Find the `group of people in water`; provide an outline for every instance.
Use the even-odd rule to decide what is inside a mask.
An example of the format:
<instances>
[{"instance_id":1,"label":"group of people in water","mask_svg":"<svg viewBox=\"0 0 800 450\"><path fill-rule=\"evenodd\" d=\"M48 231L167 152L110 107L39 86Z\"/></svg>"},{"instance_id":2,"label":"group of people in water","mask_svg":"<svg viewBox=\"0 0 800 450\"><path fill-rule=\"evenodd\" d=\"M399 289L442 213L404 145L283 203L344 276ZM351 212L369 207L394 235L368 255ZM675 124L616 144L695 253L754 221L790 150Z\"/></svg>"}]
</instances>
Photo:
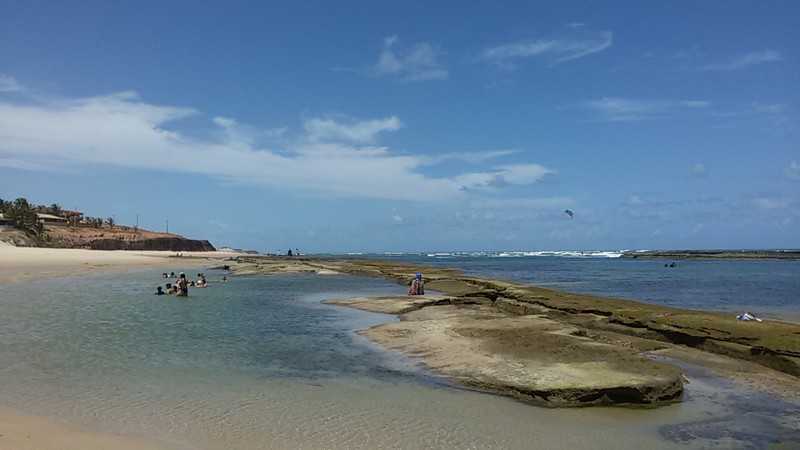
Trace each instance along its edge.
<instances>
[{"instance_id":1,"label":"group of people in water","mask_svg":"<svg viewBox=\"0 0 800 450\"><path fill-rule=\"evenodd\" d=\"M156 289L155 295L173 295L183 297L188 296L189 287L202 288L208 287L208 281L203 273L197 273L197 280L189 280L184 272L180 272L176 277L175 271L168 274L165 272L161 274L163 279L173 279L175 282L167 282L164 287L159 285ZM227 276L223 276L221 280L223 282L227 282Z\"/></svg>"}]
</instances>

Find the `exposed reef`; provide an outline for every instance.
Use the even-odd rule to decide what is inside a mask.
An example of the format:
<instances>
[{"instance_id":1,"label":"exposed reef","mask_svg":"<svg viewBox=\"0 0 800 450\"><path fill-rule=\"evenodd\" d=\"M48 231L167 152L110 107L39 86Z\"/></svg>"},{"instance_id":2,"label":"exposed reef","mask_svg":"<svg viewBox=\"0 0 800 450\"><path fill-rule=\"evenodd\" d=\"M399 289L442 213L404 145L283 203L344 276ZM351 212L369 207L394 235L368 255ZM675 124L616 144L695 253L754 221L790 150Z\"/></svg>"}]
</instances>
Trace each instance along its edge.
<instances>
[{"instance_id":1,"label":"exposed reef","mask_svg":"<svg viewBox=\"0 0 800 450\"><path fill-rule=\"evenodd\" d=\"M364 335L388 348L417 356L431 369L464 385L550 406L568 406L610 404L658 405L679 400L682 392L682 377L677 367L649 359L644 355L685 346L754 363L800 378L800 325L775 321L741 322L726 314L679 309L627 300L568 293L521 284L466 276L458 270L428 267L386 261L316 258L239 257L232 270L237 274L314 273L341 273L383 277L406 284L418 270L424 272L427 289L444 294L420 297L389 297L342 299L331 303L372 311L400 315L402 321L378 326L364 331Z\"/></svg>"},{"instance_id":2,"label":"exposed reef","mask_svg":"<svg viewBox=\"0 0 800 450\"><path fill-rule=\"evenodd\" d=\"M621 257L625 258L638 259L656 258L673 259L769 259L792 260L800 260L800 250L662 250L658 251L638 251L624 252Z\"/></svg>"},{"instance_id":3,"label":"exposed reef","mask_svg":"<svg viewBox=\"0 0 800 450\"><path fill-rule=\"evenodd\" d=\"M446 297L437 296L429 299L409 299L405 297L386 297L333 300L329 303L377 312L401 314L401 321L372 327L359 333L388 348L421 358L428 368L463 385L480 390L505 395L544 406L581 406L623 404L636 405L656 405L679 400L683 390L681 372L678 368L653 361L630 350L594 340L579 329L538 315L516 316L493 308L489 299Z\"/></svg>"}]
</instances>

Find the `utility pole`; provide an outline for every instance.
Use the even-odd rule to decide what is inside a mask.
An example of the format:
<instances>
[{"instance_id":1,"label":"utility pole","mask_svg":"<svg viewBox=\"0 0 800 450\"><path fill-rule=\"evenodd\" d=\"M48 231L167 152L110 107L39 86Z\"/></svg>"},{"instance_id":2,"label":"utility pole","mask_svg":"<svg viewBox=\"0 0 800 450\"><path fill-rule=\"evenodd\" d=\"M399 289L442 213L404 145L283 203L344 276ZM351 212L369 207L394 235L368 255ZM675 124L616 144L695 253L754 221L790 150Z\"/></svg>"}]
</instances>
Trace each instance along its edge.
<instances>
[{"instance_id":1,"label":"utility pole","mask_svg":"<svg viewBox=\"0 0 800 450\"><path fill-rule=\"evenodd\" d=\"M166 232L168 235L169 231L169 222L167 218L166 220Z\"/></svg>"}]
</instances>

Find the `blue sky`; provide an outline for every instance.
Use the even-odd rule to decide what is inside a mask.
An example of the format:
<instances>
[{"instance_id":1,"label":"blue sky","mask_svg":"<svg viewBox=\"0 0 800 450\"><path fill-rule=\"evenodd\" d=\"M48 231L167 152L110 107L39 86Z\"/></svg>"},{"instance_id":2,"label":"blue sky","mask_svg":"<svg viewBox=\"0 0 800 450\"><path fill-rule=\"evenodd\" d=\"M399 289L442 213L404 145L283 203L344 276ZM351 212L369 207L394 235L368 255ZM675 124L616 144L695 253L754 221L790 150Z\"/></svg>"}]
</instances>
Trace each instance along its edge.
<instances>
[{"instance_id":1,"label":"blue sky","mask_svg":"<svg viewBox=\"0 0 800 450\"><path fill-rule=\"evenodd\" d=\"M162 229L168 218L171 230L224 245L270 250L298 247L307 251L406 251L429 250L800 247L800 129L799 3L795 2L611 2L505 3L407 2L379 5L375 2L222 3L203 7L194 2L0 2L0 198L23 196L40 203L55 202L122 222Z\"/></svg>"}]
</instances>

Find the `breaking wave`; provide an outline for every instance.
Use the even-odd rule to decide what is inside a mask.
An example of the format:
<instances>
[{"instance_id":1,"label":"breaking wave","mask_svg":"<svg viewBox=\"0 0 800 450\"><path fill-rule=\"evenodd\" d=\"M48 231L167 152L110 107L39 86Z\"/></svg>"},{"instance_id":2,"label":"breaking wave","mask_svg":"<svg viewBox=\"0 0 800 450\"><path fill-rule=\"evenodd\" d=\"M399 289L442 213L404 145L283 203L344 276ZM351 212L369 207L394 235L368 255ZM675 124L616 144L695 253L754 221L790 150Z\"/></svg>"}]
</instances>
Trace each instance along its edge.
<instances>
[{"instance_id":1,"label":"breaking wave","mask_svg":"<svg viewBox=\"0 0 800 450\"><path fill-rule=\"evenodd\" d=\"M426 257L439 258L478 257L501 258L540 257L540 256L551 257L590 258L620 258L625 251L477 251L475 252L442 252L426 253Z\"/></svg>"}]
</instances>

